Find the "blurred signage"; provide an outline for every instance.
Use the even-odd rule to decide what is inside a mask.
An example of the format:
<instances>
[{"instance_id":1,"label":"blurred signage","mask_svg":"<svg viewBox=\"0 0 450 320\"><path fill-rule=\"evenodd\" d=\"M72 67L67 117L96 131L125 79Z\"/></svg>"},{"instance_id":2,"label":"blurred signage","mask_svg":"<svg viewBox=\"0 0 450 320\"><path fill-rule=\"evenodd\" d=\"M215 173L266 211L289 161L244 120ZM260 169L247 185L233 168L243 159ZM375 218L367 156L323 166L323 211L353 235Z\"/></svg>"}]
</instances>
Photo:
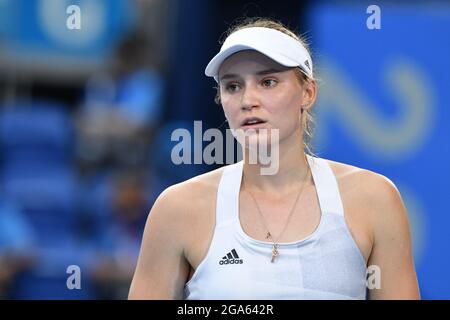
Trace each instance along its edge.
<instances>
[{"instance_id":1,"label":"blurred signage","mask_svg":"<svg viewBox=\"0 0 450 320\"><path fill-rule=\"evenodd\" d=\"M125 0L0 0L0 69L13 69L17 71L23 70L29 72L37 71L60 72L66 72L70 70L76 73L102 64L109 56L112 48L117 41L132 25L135 17L134 2ZM77 18L79 28L73 28L75 18Z\"/></svg>"},{"instance_id":2,"label":"blurred signage","mask_svg":"<svg viewBox=\"0 0 450 320\"><path fill-rule=\"evenodd\" d=\"M450 6L437 3L385 5L381 4L370 10L362 3L355 2L343 4L334 3L313 6L307 16L310 33L306 34L313 46L313 58L316 62L315 69L319 78L319 99L315 107L317 152L322 157L354 165L383 174L394 182L400 191L408 211L412 230L414 255L423 298L450 298L450 280L447 271L450 267L450 257L447 246L450 242L448 199L450 192L450 110L447 105L450 100L450 43L448 36L450 29ZM374 14L380 17L378 21L372 22ZM376 22L377 28L368 28Z\"/></svg>"}]
</instances>

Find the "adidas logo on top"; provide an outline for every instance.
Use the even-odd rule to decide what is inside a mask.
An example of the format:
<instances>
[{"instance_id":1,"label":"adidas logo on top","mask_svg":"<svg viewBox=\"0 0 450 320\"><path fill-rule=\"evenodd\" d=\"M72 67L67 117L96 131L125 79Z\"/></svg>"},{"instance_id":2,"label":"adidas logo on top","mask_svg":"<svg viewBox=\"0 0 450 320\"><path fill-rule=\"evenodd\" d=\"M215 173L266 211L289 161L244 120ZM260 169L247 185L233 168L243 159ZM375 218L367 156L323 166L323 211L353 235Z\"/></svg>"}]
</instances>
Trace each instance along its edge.
<instances>
[{"instance_id":1,"label":"adidas logo on top","mask_svg":"<svg viewBox=\"0 0 450 320\"><path fill-rule=\"evenodd\" d=\"M243 260L239 258L239 257L235 249L232 249L230 252L219 261L219 265L236 264L243 264Z\"/></svg>"}]
</instances>

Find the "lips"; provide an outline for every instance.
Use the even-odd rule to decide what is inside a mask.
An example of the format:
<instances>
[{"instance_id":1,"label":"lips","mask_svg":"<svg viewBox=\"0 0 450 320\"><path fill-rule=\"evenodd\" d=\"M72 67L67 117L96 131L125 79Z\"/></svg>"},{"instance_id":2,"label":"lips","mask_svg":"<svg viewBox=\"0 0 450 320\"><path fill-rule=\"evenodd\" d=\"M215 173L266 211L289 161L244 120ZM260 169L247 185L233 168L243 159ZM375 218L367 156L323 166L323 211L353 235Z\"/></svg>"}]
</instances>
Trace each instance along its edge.
<instances>
[{"instance_id":1,"label":"lips","mask_svg":"<svg viewBox=\"0 0 450 320\"><path fill-rule=\"evenodd\" d=\"M252 128L259 127L264 124L266 123L266 121L260 118L256 117L249 117L245 119L244 120L241 124L242 127L247 127Z\"/></svg>"}]
</instances>

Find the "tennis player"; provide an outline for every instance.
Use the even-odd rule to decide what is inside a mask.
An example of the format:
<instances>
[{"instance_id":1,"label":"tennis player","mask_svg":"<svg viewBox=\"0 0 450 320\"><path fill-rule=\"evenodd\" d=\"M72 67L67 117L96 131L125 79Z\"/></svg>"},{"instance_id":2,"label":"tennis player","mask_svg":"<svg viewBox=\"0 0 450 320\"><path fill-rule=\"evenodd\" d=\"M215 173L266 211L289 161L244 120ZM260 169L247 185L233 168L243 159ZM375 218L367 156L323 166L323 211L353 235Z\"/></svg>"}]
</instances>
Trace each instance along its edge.
<instances>
[{"instance_id":1,"label":"tennis player","mask_svg":"<svg viewBox=\"0 0 450 320\"><path fill-rule=\"evenodd\" d=\"M315 156L309 150L308 140L311 136L312 109L317 98L317 84L310 52L304 40L277 21L258 18L241 23L230 30L218 54L212 58L205 70L206 75L214 78L218 85L218 96L231 129L254 130L253 139L257 139L262 130L278 130L279 166L277 174L261 175L262 163L243 160L169 187L159 197L150 212L143 237L140 255L129 293L129 299L420 299L413 259L407 211L398 190L391 180L375 172Z\"/></svg>"}]
</instances>

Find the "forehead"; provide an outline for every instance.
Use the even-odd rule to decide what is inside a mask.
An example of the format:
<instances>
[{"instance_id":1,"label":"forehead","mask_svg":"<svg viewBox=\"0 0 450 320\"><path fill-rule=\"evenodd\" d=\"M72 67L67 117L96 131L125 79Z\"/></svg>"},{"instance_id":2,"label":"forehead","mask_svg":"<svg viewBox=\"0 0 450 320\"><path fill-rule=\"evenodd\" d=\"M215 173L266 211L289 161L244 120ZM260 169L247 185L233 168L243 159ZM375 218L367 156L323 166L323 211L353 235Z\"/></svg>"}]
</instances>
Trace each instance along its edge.
<instances>
[{"instance_id":1,"label":"forehead","mask_svg":"<svg viewBox=\"0 0 450 320\"><path fill-rule=\"evenodd\" d=\"M234 74L241 74L250 72L254 71L267 70L272 69L278 71L285 71L291 68L289 68L281 65L275 61L260 53L254 50L244 50L233 54L226 59L225 60L220 67L219 72L219 77L225 74L231 73Z\"/></svg>"}]
</instances>

